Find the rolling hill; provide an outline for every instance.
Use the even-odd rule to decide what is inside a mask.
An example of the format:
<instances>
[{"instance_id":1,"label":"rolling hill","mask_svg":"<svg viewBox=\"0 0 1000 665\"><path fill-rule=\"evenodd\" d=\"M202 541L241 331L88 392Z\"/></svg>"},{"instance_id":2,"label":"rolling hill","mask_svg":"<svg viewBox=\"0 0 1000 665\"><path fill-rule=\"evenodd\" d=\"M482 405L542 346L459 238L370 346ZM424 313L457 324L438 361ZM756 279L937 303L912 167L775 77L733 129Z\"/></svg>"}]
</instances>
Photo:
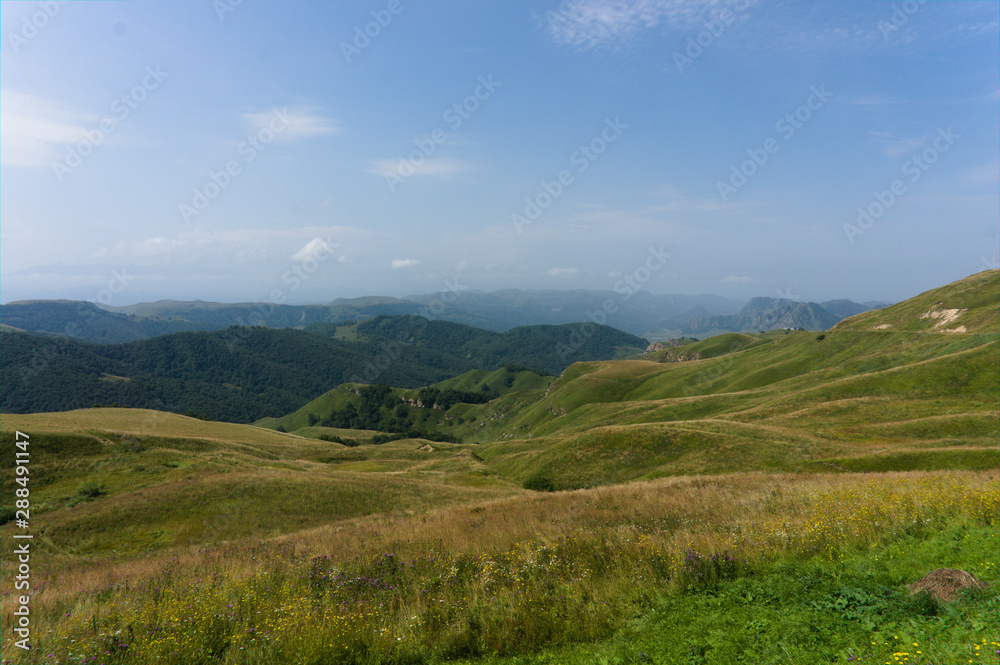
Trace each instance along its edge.
<instances>
[{"instance_id":1,"label":"rolling hill","mask_svg":"<svg viewBox=\"0 0 1000 665\"><path fill-rule=\"evenodd\" d=\"M5 640L4 658L16 662L190 663L194 651L202 662L569 662L737 662L749 653L762 662L841 662L862 654L884 663L916 644L937 663L989 646L995 610L1000 334L1000 273L992 270L880 311L860 314L825 332L732 333L653 351L643 359L576 362L556 377L522 367L470 371L422 388L345 385L262 427L204 421L155 410L99 408L57 413L9 414L0 419L3 486L14 485L16 442L30 439L32 626L46 641L27 655ZM379 433L310 423L352 405L359 414L367 409L374 414L421 421L467 442L461 444L406 438L373 445ZM95 346L58 338L62 355L35 357L37 374L57 383L98 361L119 372L144 344ZM355 325L335 327L332 336L251 328L239 342L278 365L302 343L315 353L359 334ZM972 570L989 585L947 604L911 595L906 586L941 565ZM212 351L216 333L174 335L162 354L147 353L149 370L168 375ZM8 501L0 507L2 536L25 533ZM456 348L477 339L463 328L442 328ZM430 353L436 336L413 336L408 349ZM390 336L403 321L390 318L368 324ZM107 375L104 382L128 386L138 378ZM5 568L18 564L12 548L2 555ZM46 375L48 364L65 368L65 375Z\"/></svg>"},{"instance_id":2,"label":"rolling hill","mask_svg":"<svg viewBox=\"0 0 1000 665\"><path fill-rule=\"evenodd\" d=\"M63 336L48 337L12 332L0 332L0 378L0 408L9 413L70 410L98 404L160 409L234 422L248 422L289 413L337 384L385 382L404 389L424 386L479 368L494 370L506 364L534 363L537 368L554 373L578 359L614 358L643 351L646 340L595 324L527 327L499 334L445 322L430 322L418 317L381 317L364 324L347 339L289 329L236 327L214 332L177 333L125 344L96 345ZM460 337L466 346L453 344Z\"/></svg>"},{"instance_id":3,"label":"rolling hill","mask_svg":"<svg viewBox=\"0 0 1000 665\"><path fill-rule=\"evenodd\" d=\"M921 468L993 468L1000 459L995 445L1000 426L998 411L998 271L976 275L880 311L860 314L825 333L784 331L730 334L653 352L643 360L576 362L548 386L508 392L485 404L455 404L440 417L452 437L482 443L482 458L502 475L521 482L540 471L553 479L557 487L580 487L677 474L738 472L747 470L802 471L829 469L882 470Z\"/></svg>"}]
</instances>

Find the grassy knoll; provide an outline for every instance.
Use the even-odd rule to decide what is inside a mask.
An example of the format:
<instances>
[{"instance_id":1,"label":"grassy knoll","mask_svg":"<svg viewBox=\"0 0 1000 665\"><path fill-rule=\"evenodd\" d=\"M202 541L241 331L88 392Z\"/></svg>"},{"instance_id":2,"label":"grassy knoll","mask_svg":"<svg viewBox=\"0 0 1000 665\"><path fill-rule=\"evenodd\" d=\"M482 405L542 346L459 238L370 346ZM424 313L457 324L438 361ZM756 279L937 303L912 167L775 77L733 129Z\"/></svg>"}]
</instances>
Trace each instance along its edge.
<instances>
[{"instance_id":1,"label":"grassy knoll","mask_svg":"<svg viewBox=\"0 0 1000 665\"><path fill-rule=\"evenodd\" d=\"M64 413L3 416L1 478L5 488L14 484L14 430L30 434L32 524L37 526L36 539L54 551L76 556L111 552L133 556L165 547L190 543L210 543L249 537L269 537L356 516L421 510L453 503L508 495L517 489L491 472L464 447L409 440L351 449L341 445L250 426L205 422L177 415L129 409L99 409ZM13 494L5 494L4 506L13 508ZM391 472L391 483L371 471ZM14 524L0 527L8 533Z\"/></svg>"},{"instance_id":2,"label":"grassy knoll","mask_svg":"<svg viewBox=\"0 0 1000 665\"><path fill-rule=\"evenodd\" d=\"M43 550L37 555L34 606L36 648L27 654L3 644L3 657L17 663L70 662L144 663L431 663L443 660L530 656L537 662L594 662L588 652L598 648L606 662L640 662L639 648L654 662L735 662L729 656L748 639L767 662L834 662L840 653L882 653L911 638L936 655L995 638L987 621L996 601L979 597L944 617L962 628L953 632L925 625L929 610L906 596L902 586L935 566L965 566L997 588L996 554L988 545L1000 508L995 472L822 475L747 475L669 479L556 494L536 494L429 510L416 515L390 514L349 519L265 541L241 540L212 546L180 547L125 562L109 557L80 562ZM782 628L803 618L815 620L786 635Z\"/></svg>"}]
</instances>

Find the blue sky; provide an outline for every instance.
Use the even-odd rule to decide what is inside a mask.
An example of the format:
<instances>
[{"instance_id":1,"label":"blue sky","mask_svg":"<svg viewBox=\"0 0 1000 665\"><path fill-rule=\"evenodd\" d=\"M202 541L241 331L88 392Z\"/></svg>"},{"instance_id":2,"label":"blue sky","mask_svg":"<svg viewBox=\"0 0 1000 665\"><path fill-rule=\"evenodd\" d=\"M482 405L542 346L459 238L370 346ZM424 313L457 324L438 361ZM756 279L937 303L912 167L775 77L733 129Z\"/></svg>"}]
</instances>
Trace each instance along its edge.
<instances>
[{"instance_id":1,"label":"blue sky","mask_svg":"<svg viewBox=\"0 0 1000 665\"><path fill-rule=\"evenodd\" d=\"M652 293L714 293L739 299L762 295L804 299L900 300L998 263L998 79L998 2L667 0L266 2L259 0L114 1L110 2L0 2L0 299L73 298L120 305L163 298L244 301L320 302L368 294L402 295L446 289L608 289L632 274ZM670 257L644 269L651 251Z\"/></svg>"}]
</instances>

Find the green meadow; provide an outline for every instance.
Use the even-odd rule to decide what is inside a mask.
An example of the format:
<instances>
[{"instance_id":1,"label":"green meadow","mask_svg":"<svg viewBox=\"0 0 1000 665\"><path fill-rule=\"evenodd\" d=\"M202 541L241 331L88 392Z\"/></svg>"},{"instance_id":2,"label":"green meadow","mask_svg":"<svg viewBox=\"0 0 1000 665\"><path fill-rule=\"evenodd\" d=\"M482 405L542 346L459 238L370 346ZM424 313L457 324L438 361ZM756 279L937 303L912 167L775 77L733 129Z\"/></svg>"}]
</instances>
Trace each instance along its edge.
<instances>
[{"instance_id":1,"label":"green meadow","mask_svg":"<svg viewBox=\"0 0 1000 665\"><path fill-rule=\"evenodd\" d=\"M27 532L15 519L14 488L30 489L30 650L14 644L19 592L5 573L2 586L3 663L213 664L664 663L890 663L999 663L997 526L1000 521L1000 343L998 271L988 271L894 306L849 318L825 333L794 331L728 334L623 360L574 363L557 377L523 367L469 372L423 389L381 388L375 402L360 384L334 386L294 413L244 426L148 410L110 407L0 418L3 541ZM945 600L908 587L940 567L966 570L982 582ZM398 425L400 432L325 426L347 414ZM28 436L28 482L17 485L18 432ZM6 572L18 565L12 546L5 546L0 558Z\"/></svg>"}]
</instances>

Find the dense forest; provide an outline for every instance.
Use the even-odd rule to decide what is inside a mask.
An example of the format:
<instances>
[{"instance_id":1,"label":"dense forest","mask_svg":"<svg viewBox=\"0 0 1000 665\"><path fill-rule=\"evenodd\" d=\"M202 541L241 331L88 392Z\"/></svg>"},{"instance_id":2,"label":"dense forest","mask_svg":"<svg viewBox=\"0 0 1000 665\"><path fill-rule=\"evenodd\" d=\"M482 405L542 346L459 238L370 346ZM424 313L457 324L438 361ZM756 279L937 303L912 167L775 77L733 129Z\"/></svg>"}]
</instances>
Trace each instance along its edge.
<instances>
[{"instance_id":1,"label":"dense forest","mask_svg":"<svg viewBox=\"0 0 1000 665\"><path fill-rule=\"evenodd\" d=\"M399 316L379 316L354 325L358 337L388 346L399 345L405 348L407 353L439 353L470 363L470 368L496 369L506 364L518 364L557 375L572 362L614 358L643 352L648 344L647 340L609 327L588 323L523 326L499 333L441 320L430 321L418 316L403 315ZM331 324L316 324L306 327L306 331L321 335L335 336L338 326Z\"/></svg>"},{"instance_id":2,"label":"dense forest","mask_svg":"<svg viewBox=\"0 0 1000 665\"><path fill-rule=\"evenodd\" d=\"M235 326L222 331L177 333L124 344L97 345L62 336L44 336L13 332L0 332L0 410L7 413L59 411L89 407L97 404L159 409L230 422L251 422L267 416L278 417L296 410L326 390L345 382L370 384L381 383L403 388L420 388L476 368L493 369L512 363L556 374L574 361L613 358L624 352L639 352L646 341L613 329L586 324L523 327L501 334L409 316L386 316L360 324L358 338L350 341L298 330ZM441 395L442 401L470 398Z\"/></svg>"},{"instance_id":3,"label":"dense forest","mask_svg":"<svg viewBox=\"0 0 1000 665\"><path fill-rule=\"evenodd\" d=\"M347 429L364 429L403 434L413 438L419 437L432 440L453 441L453 437L430 430L422 424L422 409L446 410L456 403L482 404L496 397L498 393L486 389L476 392L438 389L432 387L422 388L414 405L403 403L387 384L379 383L358 389L359 404L348 403L344 408L333 411L324 418L311 423L329 427Z\"/></svg>"}]
</instances>

